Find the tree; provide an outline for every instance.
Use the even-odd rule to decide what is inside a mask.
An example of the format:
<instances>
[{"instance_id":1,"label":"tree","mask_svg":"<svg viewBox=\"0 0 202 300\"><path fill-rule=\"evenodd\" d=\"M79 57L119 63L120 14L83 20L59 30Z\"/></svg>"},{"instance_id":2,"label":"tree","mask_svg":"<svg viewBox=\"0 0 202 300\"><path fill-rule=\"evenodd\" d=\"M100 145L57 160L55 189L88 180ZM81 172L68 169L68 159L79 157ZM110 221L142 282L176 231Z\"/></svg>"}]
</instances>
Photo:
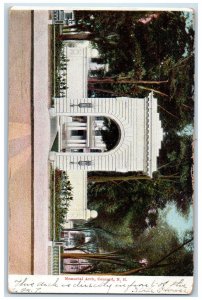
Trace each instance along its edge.
<instances>
[{"instance_id":1,"label":"tree","mask_svg":"<svg viewBox=\"0 0 202 300\"><path fill-rule=\"evenodd\" d=\"M56 228L52 228L52 239L59 240L60 238L60 233L63 228L63 225L66 219L66 217L70 203L73 199L72 192L72 187L67 175L62 171L56 168L55 170L51 170L51 206L52 218L54 219L54 223L51 225L55 227ZM53 236L54 231L55 232L55 236Z\"/></svg>"},{"instance_id":2,"label":"tree","mask_svg":"<svg viewBox=\"0 0 202 300\"><path fill-rule=\"evenodd\" d=\"M87 253L61 253L61 259L68 258L86 259L95 263L95 267L93 271L89 269L90 273L96 273L100 274L105 268L105 264L116 265L114 272L106 272L105 276L106 275L131 275L139 273L144 274L145 270L147 275L151 275L150 270L160 268L160 275L170 275L169 268L172 270L179 266L179 261L182 260L182 254L180 258L178 251L182 250L185 251L185 257L183 261L187 260L187 262L193 266L192 263L191 257L186 256L186 250L183 250L185 246L193 241L193 237L189 239L180 244L176 240L176 246L172 248L169 252L165 253L156 259L155 261L144 266L140 266L141 262L136 260L135 258L129 259L129 255L127 253L125 256L114 253L95 253L91 254ZM182 270L178 271L179 276L186 275L192 275L193 267L190 273L183 274ZM178 258L177 263L173 259L174 254ZM161 263L168 260L172 259L173 260L163 264ZM100 261L103 265L99 265ZM156 276L156 269L155 274ZM127 268L130 267L130 269Z\"/></svg>"},{"instance_id":3,"label":"tree","mask_svg":"<svg viewBox=\"0 0 202 300\"><path fill-rule=\"evenodd\" d=\"M122 235L126 234L126 239L134 239L145 229L149 226L155 226L158 215L156 208L164 205L164 201L157 201L159 191L154 189L153 183L149 182L147 185L143 184L137 180L134 184L128 181L118 183L109 181L104 183L90 184L88 186L88 204L91 209L92 207L98 211L98 217L90 222L96 227L100 227L104 229L111 228L112 231ZM155 210L155 214L151 215L149 210ZM116 222L118 218L119 222Z\"/></svg>"},{"instance_id":4,"label":"tree","mask_svg":"<svg viewBox=\"0 0 202 300\"><path fill-rule=\"evenodd\" d=\"M188 27L186 21L187 16L182 12L165 11L157 12L121 12L109 11L104 13L101 11L76 11L75 14L78 26L81 30L86 30L94 35L94 45L98 49L101 58L104 62L109 64L108 80L100 78L95 84L96 79L93 79L94 83L93 89L98 92L102 91L108 94L120 96L130 96L145 95L146 91L156 90L156 93L159 97L159 107L163 125L166 130L175 126L179 130L188 124L193 121L193 113L194 109L193 98L193 89L194 59L193 55L194 47L194 32L191 26ZM155 87L155 82L164 81L160 89ZM147 82L147 86L142 86L141 82ZM144 18L149 21L143 22ZM115 42L110 44L109 41Z\"/></svg>"},{"instance_id":5,"label":"tree","mask_svg":"<svg viewBox=\"0 0 202 300\"><path fill-rule=\"evenodd\" d=\"M157 81L141 80L134 80L131 78L130 77L128 78L106 77L108 78L100 78L102 79L96 78L90 78L88 79L88 83L101 84L106 83L119 84L123 83L124 84L138 84L136 83L143 84L156 84L158 85L162 83L168 83L168 80L161 81Z\"/></svg>"},{"instance_id":6,"label":"tree","mask_svg":"<svg viewBox=\"0 0 202 300\"><path fill-rule=\"evenodd\" d=\"M192 28L187 28L186 23L186 15L182 12L177 12L167 11L155 12L156 17L147 23L141 22L141 19L147 17L154 12L150 12L108 11L103 13L103 11L75 11L75 16L77 24L77 30L90 32L94 37L96 45L102 57L109 62L114 72L117 74L125 70L127 72L133 69L135 60L135 66L137 70L140 65L142 69L152 70L154 66L160 65L167 55L169 50L169 55L176 61L180 60L185 51L189 54L193 49L194 32Z\"/></svg>"},{"instance_id":7,"label":"tree","mask_svg":"<svg viewBox=\"0 0 202 300\"><path fill-rule=\"evenodd\" d=\"M146 92L154 90L159 98L159 108L164 127L167 131L174 126L179 130L188 124L193 121L194 105L193 101L194 67L194 59L193 55L194 47L194 31L192 27L187 25L187 17L184 12L165 11L145 12L109 11L105 12L101 11L75 11L76 26L69 25L69 29L75 28L78 35L88 34L94 45L98 50L102 61L109 64L109 72L103 75L110 77L106 80L102 78L89 80L92 89L100 95L102 93L120 96L128 96L132 97L140 95L144 96ZM155 88L156 83L162 81L161 88ZM71 39L75 33L70 31ZM68 32L68 25L65 30Z\"/></svg>"},{"instance_id":8,"label":"tree","mask_svg":"<svg viewBox=\"0 0 202 300\"><path fill-rule=\"evenodd\" d=\"M95 46L99 48L99 51L102 55L105 61L109 60L112 64L119 66L119 73L120 69L120 64L122 69L126 70L124 66L132 63L133 65L134 54L132 49L137 45L131 35L134 31L134 27L133 23L135 18L144 14L142 13L125 12L111 11L83 11L75 11L75 16L77 25L76 26L77 33L89 32L88 40L90 38L93 42ZM127 52L119 51L117 47L121 42ZM110 55L109 51L116 53L116 59L114 59L114 55ZM115 62L118 57L118 63ZM68 29L72 29L71 25ZM130 53L130 55L126 54Z\"/></svg>"},{"instance_id":9,"label":"tree","mask_svg":"<svg viewBox=\"0 0 202 300\"><path fill-rule=\"evenodd\" d=\"M152 198L155 193L157 199L160 198L163 202L170 201L170 199L174 199L178 207L185 214L192 200L193 192L192 180L193 174L192 167L193 169L193 142L192 135L184 135L171 129L170 131L165 134L158 160L159 171L153 174L153 179L143 174L135 172L124 173L104 172L92 172L88 173L88 182L93 184L89 184L89 195L93 198L98 195L99 191L102 193L110 188L111 190L122 188L126 191L131 192L131 188L132 186L136 192L136 188L140 190L141 195L143 183L150 192L152 189ZM97 194L91 196L91 192L95 193Z\"/></svg>"},{"instance_id":10,"label":"tree","mask_svg":"<svg viewBox=\"0 0 202 300\"><path fill-rule=\"evenodd\" d=\"M85 32L74 32L72 33L62 34L59 36L59 40L62 40L60 41L65 40L90 40L94 37L93 36L91 33Z\"/></svg>"},{"instance_id":11,"label":"tree","mask_svg":"<svg viewBox=\"0 0 202 300\"><path fill-rule=\"evenodd\" d=\"M89 92L104 97L124 96L133 97L145 97L152 89L158 97L158 107L165 134L158 162L159 169L152 179L135 172L125 174L97 172L89 174L88 195L89 208L98 210L98 217L87 224L104 231L109 230L111 234L100 235L98 246L106 252L119 251L123 257L128 256L127 265L119 264L99 261L99 268L106 271L110 268L123 275L123 272L137 273L149 275L191 275L193 270L192 253L185 246L186 241L180 243L173 232L162 226L157 230L159 214L159 210L164 208L171 201L175 201L179 211L185 214L192 200L193 188L192 189L193 144L192 135L181 134L187 126L193 126L194 108L194 43L194 33L193 28L187 27L185 14L181 12L155 12L156 16L151 18L152 12L121 12L109 11L104 13L100 11L79 11L75 12L77 23L77 33L88 33L93 45L97 48L104 63L109 63L109 72L97 74L97 78L89 78ZM117 133L111 124L107 124L108 130L102 134L109 151L118 142L114 140ZM149 268L141 269L137 262L146 256L149 262ZM149 231L149 235L145 236L145 244L143 235ZM144 18L148 18L148 22L142 22ZM160 263L158 256L164 259ZM144 249L140 248L143 243Z\"/></svg>"}]
</instances>

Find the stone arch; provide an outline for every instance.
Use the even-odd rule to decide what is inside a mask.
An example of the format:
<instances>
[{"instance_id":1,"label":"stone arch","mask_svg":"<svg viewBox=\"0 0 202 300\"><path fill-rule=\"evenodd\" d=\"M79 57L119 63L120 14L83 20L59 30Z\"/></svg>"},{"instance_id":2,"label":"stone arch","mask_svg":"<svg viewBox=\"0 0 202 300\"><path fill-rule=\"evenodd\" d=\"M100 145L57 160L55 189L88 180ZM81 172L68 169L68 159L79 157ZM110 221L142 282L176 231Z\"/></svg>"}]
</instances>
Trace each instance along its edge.
<instances>
[{"instance_id":1,"label":"stone arch","mask_svg":"<svg viewBox=\"0 0 202 300\"><path fill-rule=\"evenodd\" d=\"M65 98L55 99L54 107L52 111L57 117L74 115L85 116L102 116L110 118L117 124L120 131L120 139L116 147L107 152L97 153L74 153L74 156L69 153L50 153L50 159L55 161L56 166L61 169L70 170L99 171L116 171L120 172L139 171L151 176L153 172L157 170L157 158L163 137L163 132L157 109L157 99L153 97L153 93L149 93L148 97L142 98L130 98L126 97L118 98L93 98L73 99Z\"/></svg>"}]
</instances>

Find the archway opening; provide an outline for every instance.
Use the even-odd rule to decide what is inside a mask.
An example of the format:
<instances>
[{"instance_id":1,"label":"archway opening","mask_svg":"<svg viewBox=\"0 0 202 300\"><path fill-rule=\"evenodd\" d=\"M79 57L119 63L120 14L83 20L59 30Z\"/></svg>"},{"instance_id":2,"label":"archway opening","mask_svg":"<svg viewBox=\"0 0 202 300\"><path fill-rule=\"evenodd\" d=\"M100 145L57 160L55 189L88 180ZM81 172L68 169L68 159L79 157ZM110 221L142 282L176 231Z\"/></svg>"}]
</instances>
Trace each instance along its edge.
<instances>
[{"instance_id":1,"label":"archway opening","mask_svg":"<svg viewBox=\"0 0 202 300\"><path fill-rule=\"evenodd\" d=\"M110 118L102 116L82 116L66 116L60 117L59 124L60 122L60 130L59 134L60 138L59 152L84 153L97 153L109 151L116 147L119 142L120 138L120 131L119 127L115 121Z\"/></svg>"},{"instance_id":2,"label":"archway opening","mask_svg":"<svg viewBox=\"0 0 202 300\"><path fill-rule=\"evenodd\" d=\"M110 118L104 118L103 123L104 128L101 131L101 133L102 139L106 146L106 151L109 151L113 149L118 145L120 138L120 131L119 127L115 121Z\"/></svg>"}]
</instances>

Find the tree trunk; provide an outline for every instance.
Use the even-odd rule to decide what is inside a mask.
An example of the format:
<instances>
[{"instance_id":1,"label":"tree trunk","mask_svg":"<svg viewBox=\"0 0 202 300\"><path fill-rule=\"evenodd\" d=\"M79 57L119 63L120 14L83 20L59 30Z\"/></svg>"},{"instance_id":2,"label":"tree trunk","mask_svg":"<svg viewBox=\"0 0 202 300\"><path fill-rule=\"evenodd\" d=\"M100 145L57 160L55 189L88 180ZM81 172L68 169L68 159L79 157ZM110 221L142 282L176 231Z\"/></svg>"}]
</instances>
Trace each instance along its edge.
<instances>
[{"instance_id":1,"label":"tree trunk","mask_svg":"<svg viewBox=\"0 0 202 300\"><path fill-rule=\"evenodd\" d=\"M88 182L102 183L112 181L121 181L138 180L154 180L150 177L146 176L140 176L134 175L130 176L126 176L122 175L124 176L89 176L88 178ZM160 176L159 179L161 180L174 179L179 178L179 176L171 175L167 175L169 176Z\"/></svg>"},{"instance_id":2,"label":"tree trunk","mask_svg":"<svg viewBox=\"0 0 202 300\"><path fill-rule=\"evenodd\" d=\"M121 276L127 275L131 275L139 272L145 270L156 267L163 261L169 257L173 254L181 249L186 245L192 241L193 241L193 238L191 238L191 239L185 242L181 245L177 247L173 250L171 251L160 259L154 263L151 264L145 267L134 269L128 271L117 273L115 274L118 275L123 275ZM116 273L112 274L110 275L116 275L114 274Z\"/></svg>"},{"instance_id":3,"label":"tree trunk","mask_svg":"<svg viewBox=\"0 0 202 300\"><path fill-rule=\"evenodd\" d=\"M150 87L145 87L137 84L158 84L167 82L169 81L153 81L129 80L125 80L109 78L101 79L90 78L89 80L88 78L88 84L105 84L103 83L110 84L134 84L140 89L151 91L156 93L160 95L165 97L169 97L170 96L158 90L154 89ZM107 92L112 93L110 90ZM120 95L123 96L127 96L125 95ZM96 90L96 88L93 89ZM101 88L100 92L102 90ZM108 90L103 90L106 91Z\"/></svg>"},{"instance_id":4,"label":"tree trunk","mask_svg":"<svg viewBox=\"0 0 202 300\"><path fill-rule=\"evenodd\" d=\"M162 92L155 89L149 87L145 87L141 86L138 85L138 88L151 91L156 93L162 96L169 97L168 95Z\"/></svg>"},{"instance_id":5,"label":"tree trunk","mask_svg":"<svg viewBox=\"0 0 202 300\"><path fill-rule=\"evenodd\" d=\"M154 268L163 267L169 264L160 265L160 263L169 257L173 254L181 249L186 245L192 241L193 241L193 238L191 238L191 239L185 242L181 245L177 247L161 258L157 261L147 266L133 269L127 271L121 272L117 272L101 274L96 274L100 276L103 275L117 275L119 276L132 275L143 271L146 270Z\"/></svg>"},{"instance_id":6,"label":"tree trunk","mask_svg":"<svg viewBox=\"0 0 202 300\"><path fill-rule=\"evenodd\" d=\"M88 79L88 83L93 83L98 84L109 83L118 84L122 83L129 84L138 84L136 83L145 84L156 84L158 85L162 83L168 83L168 80L164 81L158 81L140 80L135 80L128 78L129 79L113 78L107 77L105 78L100 79L96 78L90 78Z\"/></svg>"},{"instance_id":7,"label":"tree trunk","mask_svg":"<svg viewBox=\"0 0 202 300\"><path fill-rule=\"evenodd\" d=\"M106 93L114 95L117 95L117 93L111 90L108 90L100 88L95 88L91 86L90 87L89 85L88 90L92 91L103 92L101 93Z\"/></svg>"},{"instance_id":8,"label":"tree trunk","mask_svg":"<svg viewBox=\"0 0 202 300\"><path fill-rule=\"evenodd\" d=\"M95 88L92 86L88 86L88 90L94 91L111 94L112 95L115 97L131 97L130 90L127 94L126 92L122 93L111 90L107 90L102 88Z\"/></svg>"},{"instance_id":9,"label":"tree trunk","mask_svg":"<svg viewBox=\"0 0 202 300\"><path fill-rule=\"evenodd\" d=\"M83 32L87 31L87 28L81 24L66 24L64 25L63 26L63 31L65 30L74 29L74 28L79 32Z\"/></svg>"},{"instance_id":10,"label":"tree trunk","mask_svg":"<svg viewBox=\"0 0 202 300\"><path fill-rule=\"evenodd\" d=\"M98 273L95 275L117 275L122 276L135 274L149 269L163 267L168 265L170 264L159 264L163 261L169 257L173 254L181 249L186 245L193 241L193 237L183 243L155 262L147 266L137 268L122 272L104 273ZM89 253L62 253L61 256L62 260L64 258L77 258L86 259L109 262L110 260L110 263L116 263L121 264L125 262L121 260L119 256L108 253L102 253L104 254L97 253L93 254Z\"/></svg>"},{"instance_id":11,"label":"tree trunk","mask_svg":"<svg viewBox=\"0 0 202 300\"><path fill-rule=\"evenodd\" d=\"M88 253L73 253L69 252L71 253L61 253L61 259L69 258L80 259L85 259L93 261L102 262L119 265L125 265L125 263L120 256L112 254L104 254L94 253L96 254Z\"/></svg>"},{"instance_id":12,"label":"tree trunk","mask_svg":"<svg viewBox=\"0 0 202 300\"><path fill-rule=\"evenodd\" d=\"M75 32L77 33L71 33L63 34L59 35L59 39L62 40L92 40L93 36L92 33L81 33Z\"/></svg>"},{"instance_id":13,"label":"tree trunk","mask_svg":"<svg viewBox=\"0 0 202 300\"><path fill-rule=\"evenodd\" d=\"M178 117L170 112L160 105L158 103L158 107L163 110L170 115L177 119L180 119Z\"/></svg>"},{"instance_id":14,"label":"tree trunk","mask_svg":"<svg viewBox=\"0 0 202 300\"><path fill-rule=\"evenodd\" d=\"M117 259L121 257L116 254L106 253L73 253L69 252L71 253L61 253L61 258L78 258L91 259L95 258L96 260L96 258L100 259L98 258L109 259Z\"/></svg>"},{"instance_id":15,"label":"tree trunk","mask_svg":"<svg viewBox=\"0 0 202 300\"><path fill-rule=\"evenodd\" d=\"M174 65L170 68L169 68L168 72L169 71L175 68L180 67L183 63L188 61L192 56L193 58L194 53L191 53L189 56L184 58L180 60Z\"/></svg>"},{"instance_id":16,"label":"tree trunk","mask_svg":"<svg viewBox=\"0 0 202 300\"><path fill-rule=\"evenodd\" d=\"M107 93L114 95L116 95L116 97L130 97L132 92L129 91L129 93L123 92L125 93L118 93L114 91L110 90L108 90L100 88L93 88L95 87L88 86L88 89L94 91L100 92ZM168 97L168 95L159 91L155 89L144 87L139 86L137 85L138 88L147 90L152 91L163 96ZM172 115L172 114L167 111L166 112L168 113Z\"/></svg>"}]
</instances>

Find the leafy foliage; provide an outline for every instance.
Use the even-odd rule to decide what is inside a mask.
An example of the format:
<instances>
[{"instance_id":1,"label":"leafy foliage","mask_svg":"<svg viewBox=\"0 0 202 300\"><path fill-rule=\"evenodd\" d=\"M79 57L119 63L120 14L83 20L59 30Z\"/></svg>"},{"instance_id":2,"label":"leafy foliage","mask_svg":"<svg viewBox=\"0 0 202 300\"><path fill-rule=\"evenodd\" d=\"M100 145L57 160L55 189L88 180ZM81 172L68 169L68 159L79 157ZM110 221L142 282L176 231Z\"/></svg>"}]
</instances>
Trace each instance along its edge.
<instances>
[{"instance_id":1,"label":"leafy foliage","mask_svg":"<svg viewBox=\"0 0 202 300\"><path fill-rule=\"evenodd\" d=\"M60 238L60 232L61 232L63 228L63 224L65 223L66 217L70 203L73 199L72 192L72 187L67 175L62 171L58 169L53 170L52 168L51 173L51 184L50 182L51 190L51 204L52 218L54 218L54 224L52 219L52 239L54 239L53 233L55 230L55 239L57 242ZM55 188L54 185L54 176L55 178ZM53 227L55 223L55 228L53 228ZM55 196L54 193L54 188L55 190Z\"/></svg>"},{"instance_id":2,"label":"leafy foliage","mask_svg":"<svg viewBox=\"0 0 202 300\"><path fill-rule=\"evenodd\" d=\"M192 202L192 194L193 138L191 133L184 134L184 130L189 126L193 127L194 107L194 32L192 27L187 26L187 16L182 12L167 12L85 11L75 11L78 30L91 32L91 40L94 46L98 49L103 62L109 64L109 73L97 74L98 79L104 76L114 78L118 81L121 77L130 80L167 81L158 85L151 83L143 86L137 83L106 83L89 85L90 93L100 97L129 96L129 97L146 96L148 92L155 89L158 97L158 107L165 134L158 161L159 171L153 175L153 179L141 180L141 174L134 173L122 174L113 174L114 180L108 179L112 174L99 172L89 174L90 180L88 186L88 203L89 208L98 210L98 217L88 223L88 226L100 229L99 247L108 251L118 251L124 256L129 256L125 266L100 263L100 269L107 271L109 268L121 271L137 266L140 259L145 257L153 263L157 257L179 246L179 241L175 233L163 223L159 224L159 210L164 208L169 202L174 201L180 212L186 216L189 207ZM193 265L192 251L184 248L167 260L164 268L145 270L143 275L192 275ZM106 123L108 130L102 134L109 150L116 146L118 133L112 124ZM105 182L95 182L98 176L105 178ZM128 175L138 176L131 180Z\"/></svg>"},{"instance_id":3,"label":"leafy foliage","mask_svg":"<svg viewBox=\"0 0 202 300\"><path fill-rule=\"evenodd\" d=\"M60 92L68 88L63 81L63 77L61 75L61 70L63 70L66 68L66 64L68 60L64 54L63 51L63 44L59 37L60 37L60 25L54 25L53 27L52 25L51 38L51 48L53 57L52 58L52 67L51 65L52 71L52 96L56 97L60 97ZM53 88L55 85L55 91Z\"/></svg>"},{"instance_id":4,"label":"leafy foliage","mask_svg":"<svg viewBox=\"0 0 202 300\"><path fill-rule=\"evenodd\" d=\"M191 238L193 238L193 232L187 232L181 242L180 242L175 230L168 226L162 217L158 219L157 226L149 229L143 232L136 241L135 249L136 257L140 260L146 257L148 264L152 264L157 261L166 254L172 252L172 250L177 248L180 244L185 242ZM193 241L187 246L183 247L177 252L167 258L162 262L165 264L165 268L160 268L148 270L144 271L144 275L167 276L189 276L193 275L193 255L191 247L193 245Z\"/></svg>"}]
</instances>

